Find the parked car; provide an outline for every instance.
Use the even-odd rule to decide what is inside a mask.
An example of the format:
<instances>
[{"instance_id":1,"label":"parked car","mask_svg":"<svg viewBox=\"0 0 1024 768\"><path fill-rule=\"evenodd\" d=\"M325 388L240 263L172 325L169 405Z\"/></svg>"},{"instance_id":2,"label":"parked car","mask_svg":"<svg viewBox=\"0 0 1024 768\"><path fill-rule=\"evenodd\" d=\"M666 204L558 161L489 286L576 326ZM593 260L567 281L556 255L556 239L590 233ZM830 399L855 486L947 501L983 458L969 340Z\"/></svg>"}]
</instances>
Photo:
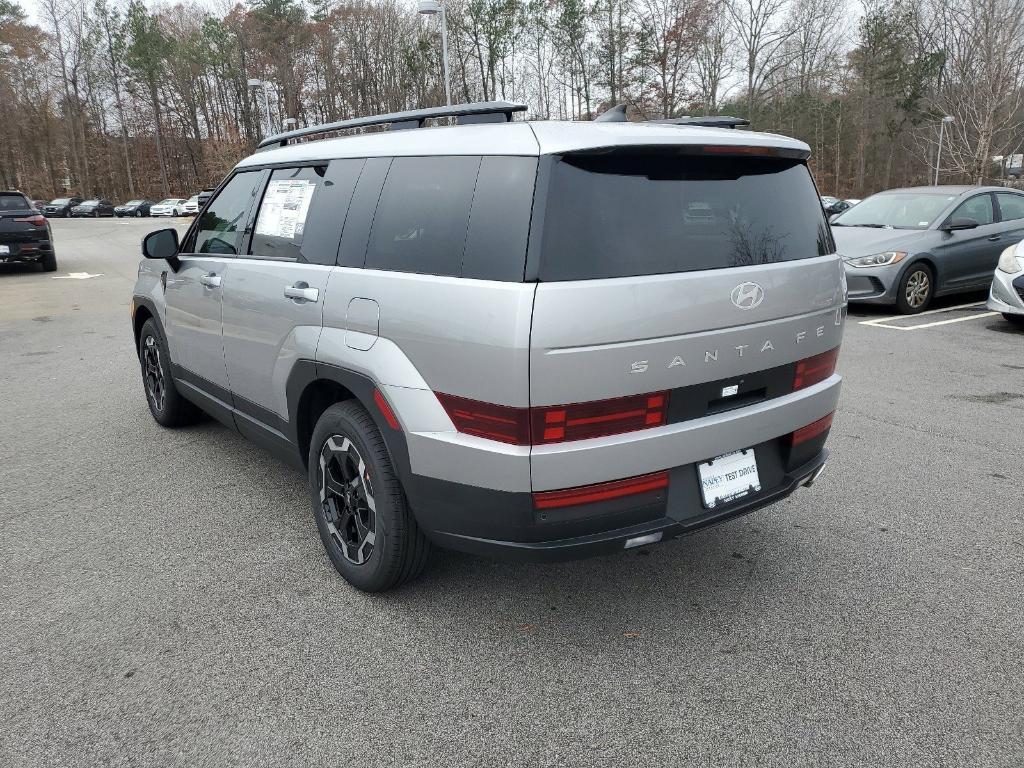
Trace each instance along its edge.
<instances>
[{"instance_id":1,"label":"parked car","mask_svg":"<svg viewBox=\"0 0 1024 768\"><path fill-rule=\"evenodd\" d=\"M44 205L42 212L47 218L54 218L69 217L73 207L83 202L83 199L79 197L67 197L65 198L57 198Z\"/></svg>"},{"instance_id":2,"label":"parked car","mask_svg":"<svg viewBox=\"0 0 1024 768\"><path fill-rule=\"evenodd\" d=\"M150 208L154 205L153 201L145 199L139 200L131 200L114 209L116 217L145 217L150 215Z\"/></svg>"},{"instance_id":3,"label":"parked car","mask_svg":"<svg viewBox=\"0 0 1024 768\"><path fill-rule=\"evenodd\" d=\"M33 207L38 211L42 212L45 205L46 205L46 201L37 199L31 200Z\"/></svg>"},{"instance_id":4,"label":"parked car","mask_svg":"<svg viewBox=\"0 0 1024 768\"><path fill-rule=\"evenodd\" d=\"M994 275L987 304L988 309L1002 313L1007 320L1024 328L1024 241L1005 248L1000 256Z\"/></svg>"},{"instance_id":5,"label":"parked car","mask_svg":"<svg viewBox=\"0 0 1024 768\"><path fill-rule=\"evenodd\" d=\"M830 216L838 214L850 208L851 204L847 201L837 198L829 196L821 196L821 203L826 214Z\"/></svg>"},{"instance_id":6,"label":"parked car","mask_svg":"<svg viewBox=\"0 0 1024 768\"><path fill-rule=\"evenodd\" d=\"M845 262L850 302L894 304L902 314L922 312L936 296L987 289L1000 254L1009 245L1024 239L1024 193L999 187L939 186L891 190L871 196L832 221L833 235Z\"/></svg>"},{"instance_id":7,"label":"parked car","mask_svg":"<svg viewBox=\"0 0 1024 768\"><path fill-rule=\"evenodd\" d=\"M847 208L850 208L858 204L863 200L859 199L845 199L845 203L847 204Z\"/></svg>"},{"instance_id":8,"label":"parked car","mask_svg":"<svg viewBox=\"0 0 1024 768\"><path fill-rule=\"evenodd\" d=\"M44 271L55 271L57 267L49 222L33 205L27 197L18 191L0 191L0 262L14 262L39 263Z\"/></svg>"},{"instance_id":9,"label":"parked car","mask_svg":"<svg viewBox=\"0 0 1024 768\"><path fill-rule=\"evenodd\" d=\"M201 211L203 207L213 194L216 189L211 187L209 188L204 188L198 195L198 206Z\"/></svg>"},{"instance_id":10,"label":"parked car","mask_svg":"<svg viewBox=\"0 0 1024 768\"><path fill-rule=\"evenodd\" d=\"M175 198L168 198L150 207L150 215L154 217L167 216L182 216L184 212L185 199Z\"/></svg>"},{"instance_id":11,"label":"parked car","mask_svg":"<svg viewBox=\"0 0 1024 768\"><path fill-rule=\"evenodd\" d=\"M241 161L180 243L175 228L148 234L131 307L144 390L153 418L162 426L179 427L203 409L307 472L313 513L326 551L342 576L361 590L386 590L420 572L432 545L538 561L623 551L678 536L767 505L814 481L827 459L825 443L840 392L835 369L845 314L842 266L811 180L806 143L776 135L660 124L510 122L522 105L488 103L431 109L307 128L264 141L259 152ZM362 125L469 115L488 123L369 133L287 146L287 140Z\"/></svg>"},{"instance_id":12,"label":"parked car","mask_svg":"<svg viewBox=\"0 0 1024 768\"><path fill-rule=\"evenodd\" d=\"M95 218L108 216L113 217L115 214L113 205L111 201L104 199L89 199L71 208L71 217L91 217Z\"/></svg>"},{"instance_id":13,"label":"parked car","mask_svg":"<svg viewBox=\"0 0 1024 768\"><path fill-rule=\"evenodd\" d=\"M183 213L187 216L194 216L198 214L199 208L199 195L197 194L187 200L183 207Z\"/></svg>"}]
</instances>

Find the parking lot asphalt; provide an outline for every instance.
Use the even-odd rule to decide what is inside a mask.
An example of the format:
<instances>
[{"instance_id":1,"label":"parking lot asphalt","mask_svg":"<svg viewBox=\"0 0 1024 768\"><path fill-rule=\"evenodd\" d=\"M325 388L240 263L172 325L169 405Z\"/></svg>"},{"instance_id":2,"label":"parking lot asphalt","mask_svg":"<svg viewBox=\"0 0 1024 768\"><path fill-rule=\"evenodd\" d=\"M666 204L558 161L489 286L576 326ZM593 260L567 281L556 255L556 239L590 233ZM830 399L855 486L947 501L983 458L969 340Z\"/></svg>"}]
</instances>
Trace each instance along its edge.
<instances>
[{"instance_id":1,"label":"parking lot asphalt","mask_svg":"<svg viewBox=\"0 0 1024 768\"><path fill-rule=\"evenodd\" d=\"M975 306L984 296L956 297L909 330L889 326L887 310L852 310L840 360L845 387L830 441L833 458L818 484L753 515L643 551L553 566L504 564L453 553L437 553L423 578L396 592L373 597L351 590L332 569L316 536L303 476L212 421L176 432L155 425L144 400L127 314L142 234L162 225L151 220L56 220L57 274L0 264L0 766L450 765L611 766L1019 766L1024 763L1024 490L1024 333Z\"/></svg>"}]
</instances>

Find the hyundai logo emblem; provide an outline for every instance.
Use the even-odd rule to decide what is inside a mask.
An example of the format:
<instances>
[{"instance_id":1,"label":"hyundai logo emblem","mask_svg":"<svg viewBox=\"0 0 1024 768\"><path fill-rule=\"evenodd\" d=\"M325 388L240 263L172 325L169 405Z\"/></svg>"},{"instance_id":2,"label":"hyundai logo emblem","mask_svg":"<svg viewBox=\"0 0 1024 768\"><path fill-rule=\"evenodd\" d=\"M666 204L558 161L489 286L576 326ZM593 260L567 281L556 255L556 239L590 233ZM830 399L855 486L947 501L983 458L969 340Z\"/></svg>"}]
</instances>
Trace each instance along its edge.
<instances>
[{"instance_id":1,"label":"hyundai logo emblem","mask_svg":"<svg viewBox=\"0 0 1024 768\"><path fill-rule=\"evenodd\" d=\"M764 301L764 291L759 284L752 282L746 282L736 286L732 291L731 296L732 303L738 308L742 310L750 310L759 306Z\"/></svg>"}]
</instances>

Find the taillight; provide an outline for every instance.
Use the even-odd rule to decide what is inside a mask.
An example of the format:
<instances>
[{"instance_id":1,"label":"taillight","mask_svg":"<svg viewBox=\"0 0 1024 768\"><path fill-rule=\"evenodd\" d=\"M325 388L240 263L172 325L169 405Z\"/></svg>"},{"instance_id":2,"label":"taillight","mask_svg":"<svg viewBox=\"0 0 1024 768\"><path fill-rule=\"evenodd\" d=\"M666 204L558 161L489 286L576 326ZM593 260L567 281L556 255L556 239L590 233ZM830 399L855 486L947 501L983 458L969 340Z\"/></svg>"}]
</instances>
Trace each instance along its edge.
<instances>
[{"instance_id":1,"label":"taillight","mask_svg":"<svg viewBox=\"0 0 1024 768\"><path fill-rule=\"evenodd\" d=\"M669 487L669 473L664 471L656 473L604 483L552 491L536 492L532 494L535 509L550 509L605 501L627 496L654 492Z\"/></svg>"},{"instance_id":2,"label":"taillight","mask_svg":"<svg viewBox=\"0 0 1024 768\"><path fill-rule=\"evenodd\" d=\"M45 217L41 215L33 215L35 216L23 217L14 219L13 221L23 223L30 223L38 227L45 227L46 223Z\"/></svg>"},{"instance_id":3,"label":"taillight","mask_svg":"<svg viewBox=\"0 0 1024 768\"><path fill-rule=\"evenodd\" d=\"M529 409L497 405L441 393L436 393L438 399L459 432L516 445L528 445L530 441Z\"/></svg>"},{"instance_id":4,"label":"taillight","mask_svg":"<svg viewBox=\"0 0 1024 768\"><path fill-rule=\"evenodd\" d=\"M793 385L793 391L798 390L820 382L831 376L835 371L839 350L839 346L826 352L799 361L796 366Z\"/></svg>"},{"instance_id":5,"label":"taillight","mask_svg":"<svg viewBox=\"0 0 1024 768\"><path fill-rule=\"evenodd\" d=\"M834 411L824 417L812 423L797 430L792 433L792 444L794 447L811 440L821 435L829 430L834 417Z\"/></svg>"},{"instance_id":6,"label":"taillight","mask_svg":"<svg viewBox=\"0 0 1024 768\"><path fill-rule=\"evenodd\" d=\"M668 391L584 403L530 408L519 408L491 404L437 392L437 397L459 432L517 445L538 445L614 435L667 424Z\"/></svg>"},{"instance_id":7,"label":"taillight","mask_svg":"<svg viewBox=\"0 0 1024 768\"><path fill-rule=\"evenodd\" d=\"M568 405L531 408L532 440L533 444L544 444L620 434L665 424L667 417L668 391Z\"/></svg>"}]
</instances>

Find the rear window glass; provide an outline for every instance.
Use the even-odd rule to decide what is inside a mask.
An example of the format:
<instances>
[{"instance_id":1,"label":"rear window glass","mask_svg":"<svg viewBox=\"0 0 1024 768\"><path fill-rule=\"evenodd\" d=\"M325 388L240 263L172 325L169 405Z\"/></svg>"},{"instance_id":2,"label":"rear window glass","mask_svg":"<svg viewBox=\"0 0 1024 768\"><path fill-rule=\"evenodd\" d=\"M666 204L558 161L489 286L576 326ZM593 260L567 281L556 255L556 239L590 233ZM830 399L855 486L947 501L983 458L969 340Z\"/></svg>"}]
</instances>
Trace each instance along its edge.
<instances>
[{"instance_id":1,"label":"rear window glass","mask_svg":"<svg viewBox=\"0 0 1024 768\"><path fill-rule=\"evenodd\" d=\"M29 202L23 195L7 194L0 194L0 210L11 211L26 210L32 206Z\"/></svg>"},{"instance_id":2,"label":"rear window glass","mask_svg":"<svg viewBox=\"0 0 1024 768\"><path fill-rule=\"evenodd\" d=\"M731 158L630 151L599 154L566 155L557 161L552 170L544 221L539 279L551 281L627 277L755 265L815 257L835 250L808 168L797 160L749 157Z\"/></svg>"}]
</instances>

